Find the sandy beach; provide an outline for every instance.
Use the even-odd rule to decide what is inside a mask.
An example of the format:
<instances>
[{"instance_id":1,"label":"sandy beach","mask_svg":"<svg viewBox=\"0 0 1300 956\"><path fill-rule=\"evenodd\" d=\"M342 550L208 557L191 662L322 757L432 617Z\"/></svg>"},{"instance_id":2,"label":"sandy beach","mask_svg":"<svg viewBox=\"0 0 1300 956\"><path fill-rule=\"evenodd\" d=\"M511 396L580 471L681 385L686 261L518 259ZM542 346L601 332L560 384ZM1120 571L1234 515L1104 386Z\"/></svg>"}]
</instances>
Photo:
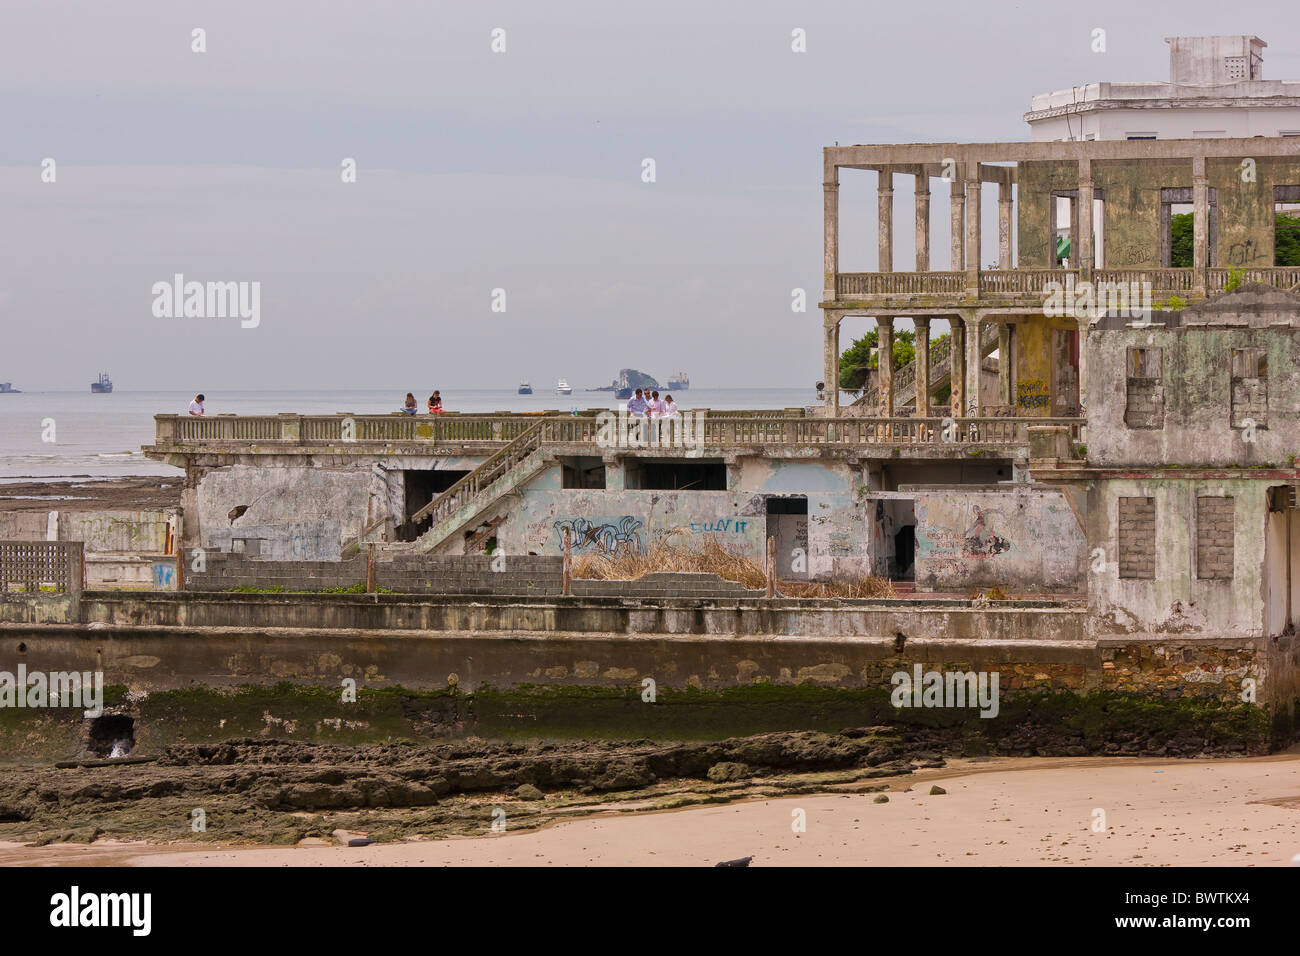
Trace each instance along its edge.
<instances>
[{"instance_id":1,"label":"sandy beach","mask_svg":"<svg viewBox=\"0 0 1300 956\"><path fill-rule=\"evenodd\" d=\"M343 866L475 865L498 866L609 865L693 866L752 856L752 865L933 865L1264 866L1288 864L1300 851L1300 752L1264 758L1195 761L1036 758L961 764L891 780L887 803L876 803L874 792L827 793L661 812L610 812L520 833L486 834L482 837L372 845L365 847L325 846L212 848L109 843L28 848L16 843L0 843L0 865ZM807 824L804 832L793 832L792 823L801 809ZM1098 810L1104 811L1104 832L1097 832ZM936 783L947 793L930 795Z\"/></svg>"}]
</instances>

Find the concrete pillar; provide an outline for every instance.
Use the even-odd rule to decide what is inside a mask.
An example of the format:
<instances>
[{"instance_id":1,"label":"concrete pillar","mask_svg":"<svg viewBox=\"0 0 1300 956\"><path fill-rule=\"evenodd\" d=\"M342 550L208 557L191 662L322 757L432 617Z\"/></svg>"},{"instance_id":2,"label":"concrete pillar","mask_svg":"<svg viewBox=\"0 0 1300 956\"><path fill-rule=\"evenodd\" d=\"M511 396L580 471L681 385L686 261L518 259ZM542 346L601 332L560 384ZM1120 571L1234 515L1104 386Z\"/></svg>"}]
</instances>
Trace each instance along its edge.
<instances>
[{"instance_id":1,"label":"concrete pillar","mask_svg":"<svg viewBox=\"0 0 1300 956\"><path fill-rule=\"evenodd\" d=\"M964 320L960 317L954 315L950 320L951 324L950 339L950 377L951 393L950 404L952 417L960 418L965 416L965 384L966 376Z\"/></svg>"},{"instance_id":2,"label":"concrete pillar","mask_svg":"<svg viewBox=\"0 0 1300 956\"><path fill-rule=\"evenodd\" d=\"M833 322L825 330L824 365L824 381L826 388L826 406L832 417L839 415L839 325L841 317L828 315L828 322Z\"/></svg>"},{"instance_id":3,"label":"concrete pillar","mask_svg":"<svg viewBox=\"0 0 1300 956\"><path fill-rule=\"evenodd\" d=\"M878 370L879 392L883 416L887 418L893 417L895 408L893 387L894 381L892 364L893 344L893 317L877 318L878 340Z\"/></svg>"},{"instance_id":4,"label":"concrete pillar","mask_svg":"<svg viewBox=\"0 0 1300 956\"><path fill-rule=\"evenodd\" d=\"M884 273L893 272L892 244L893 212L893 175L891 167L885 167L878 171L878 271Z\"/></svg>"},{"instance_id":5,"label":"concrete pillar","mask_svg":"<svg viewBox=\"0 0 1300 956\"><path fill-rule=\"evenodd\" d=\"M1194 270L1194 287L1197 294L1205 295L1208 263L1208 251L1209 199L1208 184L1204 155L1193 158Z\"/></svg>"},{"instance_id":6,"label":"concrete pillar","mask_svg":"<svg viewBox=\"0 0 1300 956\"><path fill-rule=\"evenodd\" d=\"M930 270L930 191L928 174L922 166L921 171L915 174L915 234L916 272L926 272Z\"/></svg>"},{"instance_id":7,"label":"concrete pillar","mask_svg":"<svg viewBox=\"0 0 1300 956\"><path fill-rule=\"evenodd\" d=\"M916 329L916 372L914 380L916 390L915 413L917 417L928 417L930 413L930 399L929 390L931 377L930 372L930 318L915 317L914 321Z\"/></svg>"},{"instance_id":8,"label":"concrete pillar","mask_svg":"<svg viewBox=\"0 0 1300 956\"><path fill-rule=\"evenodd\" d=\"M832 167L830 171L831 180L824 183L824 282L823 301L833 301L836 296L836 275L838 271L838 167Z\"/></svg>"},{"instance_id":9,"label":"concrete pillar","mask_svg":"<svg viewBox=\"0 0 1300 956\"><path fill-rule=\"evenodd\" d=\"M1079 160L1079 177L1077 193L1077 233L1079 240L1078 261L1081 280L1090 281L1094 262L1093 223L1093 209L1094 189L1091 173L1090 158L1084 157Z\"/></svg>"},{"instance_id":10,"label":"concrete pillar","mask_svg":"<svg viewBox=\"0 0 1300 956\"><path fill-rule=\"evenodd\" d=\"M961 271L965 269L964 242L965 218L965 197L964 186L960 179L954 178L951 183L950 188L951 223L951 271Z\"/></svg>"},{"instance_id":11,"label":"concrete pillar","mask_svg":"<svg viewBox=\"0 0 1300 956\"><path fill-rule=\"evenodd\" d=\"M1078 319L1079 333L1079 358L1078 381L1079 403L1080 415L1083 416L1086 404L1087 366L1087 343L1090 327L1090 318Z\"/></svg>"},{"instance_id":12,"label":"concrete pillar","mask_svg":"<svg viewBox=\"0 0 1300 956\"><path fill-rule=\"evenodd\" d=\"M981 266L981 186L978 161L969 165L966 186L965 217L966 283L968 293L978 296L978 273Z\"/></svg>"},{"instance_id":13,"label":"concrete pillar","mask_svg":"<svg viewBox=\"0 0 1300 956\"><path fill-rule=\"evenodd\" d=\"M1009 182L1005 182L999 186L998 202L999 224L998 240L999 244L999 269L1005 271L1012 269L1011 237L1012 229L1012 199L1011 186Z\"/></svg>"},{"instance_id":14,"label":"concrete pillar","mask_svg":"<svg viewBox=\"0 0 1300 956\"><path fill-rule=\"evenodd\" d=\"M967 372L966 385L966 405L968 413L973 417L979 416L980 400L980 388L982 377L981 334L982 330L981 321L982 313L974 312L966 323L965 331Z\"/></svg>"},{"instance_id":15,"label":"concrete pillar","mask_svg":"<svg viewBox=\"0 0 1300 956\"><path fill-rule=\"evenodd\" d=\"M998 369L999 373L999 403L1005 406L1014 406L1013 381L1012 333L1013 329L1013 324L1004 322L999 327L998 351L999 355Z\"/></svg>"}]
</instances>

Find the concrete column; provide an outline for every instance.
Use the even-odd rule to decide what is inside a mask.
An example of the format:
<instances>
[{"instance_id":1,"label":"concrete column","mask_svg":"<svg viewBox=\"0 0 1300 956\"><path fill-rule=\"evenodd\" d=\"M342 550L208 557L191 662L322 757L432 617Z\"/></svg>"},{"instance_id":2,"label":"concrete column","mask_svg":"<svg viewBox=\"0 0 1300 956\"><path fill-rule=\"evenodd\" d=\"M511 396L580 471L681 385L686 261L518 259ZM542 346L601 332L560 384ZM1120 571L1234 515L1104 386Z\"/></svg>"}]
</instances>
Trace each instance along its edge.
<instances>
[{"instance_id":1,"label":"concrete column","mask_svg":"<svg viewBox=\"0 0 1300 956\"><path fill-rule=\"evenodd\" d=\"M921 171L915 174L915 234L916 272L926 272L930 270L930 191L928 174L922 166Z\"/></svg>"},{"instance_id":2,"label":"concrete column","mask_svg":"<svg viewBox=\"0 0 1300 956\"><path fill-rule=\"evenodd\" d=\"M1084 318L1078 321L1079 329L1079 353L1078 386L1080 414L1084 413L1086 402L1087 368L1087 344L1090 327L1090 319Z\"/></svg>"},{"instance_id":3,"label":"concrete column","mask_svg":"<svg viewBox=\"0 0 1300 956\"><path fill-rule=\"evenodd\" d=\"M976 311L966 323L966 357L967 365L966 392L966 405L968 413L973 417L979 416L982 355L981 350L982 315Z\"/></svg>"},{"instance_id":4,"label":"concrete column","mask_svg":"<svg viewBox=\"0 0 1300 956\"><path fill-rule=\"evenodd\" d=\"M930 379L930 318L915 317L914 321L916 329L916 372L914 380L916 391L915 413L917 417L928 417L930 413L930 398L929 393Z\"/></svg>"},{"instance_id":5,"label":"concrete column","mask_svg":"<svg viewBox=\"0 0 1300 956\"><path fill-rule=\"evenodd\" d=\"M838 167L832 167L830 171L831 180L824 183L824 282L823 301L833 301L836 296L836 275L838 271L838 188Z\"/></svg>"},{"instance_id":6,"label":"concrete column","mask_svg":"<svg viewBox=\"0 0 1300 956\"><path fill-rule=\"evenodd\" d=\"M1209 213L1209 199L1208 184L1204 155L1193 158L1194 270L1195 292L1205 295L1208 263Z\"/></svg>"},{"instance_id":7,"label":"concrete column","mask_svg":"<svg viewBox=\"0 0 1300 956\"><path fill-rule=\"evenodd\" d=\"M950 404L952 417L960 418L965 416L965 384L966 376L964 320L960 317L954 315L950 320L951 324L950 339L950 377L951 393Z\"/></svg>"},{"instance_id":8,"label":"concrete column","mask_svg":"<svg viewBox=\"0 0 1300 956\"><path fill-rule=\"evenodd\" d=\"M1094 189L1091 173L1090 158L1084 157L1079 160L1079 177L1077 193L1077 232L1079 240L1078 261L1081 280L1090 281L1094 262L1093 231L1093 207Z\"/></svg>"},{"instance_id":9,"label":"concrete column","mask_svg":"<svg viewBox=\"0 0 1300 956\"><path fill-rule=\"evenodd\" d=\"M892 244L893 214L893 174L891 168L885 167L878 171L878 271L884 273L893 272Z\"/></svg>"},{"instance_id":10,"label":"concrete column","mask_svg":"<svg viewBox=\"0 0 1300 956\"><path fill-rule=\"evenodd\" d=\"M893 388L894 380L892 364L893 342L893 317L877 318L878 340L878 367L879 393L882 399L881 403L883 417L890 418L894 416L894 395Z\"/></svg>"},{"instance_id":11,"label":"concrete column","mask_svg":"<svg viewBox=\"0 0 1300 956\"><path fill-rule=\"evenodd\" d=\"M965 198L964 185L960 180L955 178L950 185L951 227L951 271L961 271L965 269L964 243L965 217Z\"/></svg>"},{"instance_id":12,"label":"concrete column","mask_svg":"<svg viewBox=\"0 0 1300 956\"><path fill-rule=\"evenodd\" d=\"M999 244L999 269L1005 271L1012 269L1011 239L1012 227L1012 200L1011 187L1009 183L1002 183L999 188L998 202L999 224L998 240Z\"/></svg>"},{"instance_id":13,"label":"concrete column","mask_svg":"<svg viewBox=\"0 0 1300 956\"><path fill-rule=\"evenodd\" d=\"M978 272L981 266L981 183L979 177L979 163L975 162L970 164L967 176L965 210L966 285L968 292L978 296Z\"/></svg>"},{"instance_id":14,"label":"concrete column","mask_svg":"<svg viewBox=\"0 0 1300 956\"><path fill-rule=\"evenodd\" d=\"M832 416L837 416L839 412L839 329L840 317L835 316L832 325L825 328L824 367L824 380L826 388L826 406Z\"/></svg>"},{"instance_id":15,"label":"concrete column","mask_svg":"<svg viewBox=\"0 0 1300 956\"><path fill-rule=\"evenodd\" d=\"M1014 399L1012 381L1013 360L1012 355L1012 324L1003 322L999 327L998 351L999 355L998 369L999 373L999 400L1002 405L1014 405Z\"/></svg>"}]
</instances>

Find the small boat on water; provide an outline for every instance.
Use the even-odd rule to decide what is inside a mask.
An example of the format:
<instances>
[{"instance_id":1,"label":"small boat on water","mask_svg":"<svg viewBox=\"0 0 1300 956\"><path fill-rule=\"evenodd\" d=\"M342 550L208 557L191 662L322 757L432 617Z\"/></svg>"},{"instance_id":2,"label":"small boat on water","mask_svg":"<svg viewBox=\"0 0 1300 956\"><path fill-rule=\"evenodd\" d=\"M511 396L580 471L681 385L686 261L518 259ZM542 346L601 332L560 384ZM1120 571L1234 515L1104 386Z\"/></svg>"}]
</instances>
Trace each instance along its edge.
<instances>
[{"instance_id":1,"label":"small boat on water","mask_svg":"<svg viewBox=\"0 0 1300 956\"><path fill-rule=\"evenodd\" d=\"M526 381L520 383L518 390L518 394L523 395L529 395L533 394L533 390L530 384Z\"/></svg>"},{"instance_id":2,"label":"small boat on water","mask_svg":"<svg viewBox=\"0 0 1300 956\"><path fill-rule=\"evenodd\" d=\"M560 379L557 384L556 390L557 394L568 395L572 393L573 389L564 379Z\"/></svg>"},{"instance_id":3,"label":"small boat on water","mask_svg":"<svg viewBox=\"0 0 1300 956\"><path fill-rule=\"evenodd\" d=\"M90 388L92 394L105 394L112 393L113 389L113 384L107 372L100 372L97 382L91 383Z\"/></svg>"},{"instance_id":4,"label":"small boat on water","mask_svg":"<svg viewBox=\"0 0 1300 956\"><path fill-rule=\"evenodd\" d=\"M13 388L11 382L0 382L0 394L16 394L21 393L20 390Z\"/></svg>"}]
</instances>

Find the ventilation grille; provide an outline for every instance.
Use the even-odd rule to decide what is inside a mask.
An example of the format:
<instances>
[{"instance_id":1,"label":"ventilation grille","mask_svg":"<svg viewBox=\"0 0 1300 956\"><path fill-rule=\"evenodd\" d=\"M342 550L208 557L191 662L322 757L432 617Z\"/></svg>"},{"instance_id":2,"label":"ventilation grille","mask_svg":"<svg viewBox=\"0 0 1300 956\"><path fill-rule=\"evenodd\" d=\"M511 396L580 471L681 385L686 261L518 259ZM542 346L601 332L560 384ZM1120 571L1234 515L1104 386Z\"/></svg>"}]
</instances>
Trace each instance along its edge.
<instances>
[{"instance_id":1,"label":"ventilation grille","mask_svg":"<svg viewBox=\"0 0 1300 956\"><path fill-rule=\"evenodd\" d=\"M1242 80L1249 79L1248 60L1246 56L1236 56L1224 58L1225 70L1225 75L1228 80Z\"/></svg>"}]
</instances>

